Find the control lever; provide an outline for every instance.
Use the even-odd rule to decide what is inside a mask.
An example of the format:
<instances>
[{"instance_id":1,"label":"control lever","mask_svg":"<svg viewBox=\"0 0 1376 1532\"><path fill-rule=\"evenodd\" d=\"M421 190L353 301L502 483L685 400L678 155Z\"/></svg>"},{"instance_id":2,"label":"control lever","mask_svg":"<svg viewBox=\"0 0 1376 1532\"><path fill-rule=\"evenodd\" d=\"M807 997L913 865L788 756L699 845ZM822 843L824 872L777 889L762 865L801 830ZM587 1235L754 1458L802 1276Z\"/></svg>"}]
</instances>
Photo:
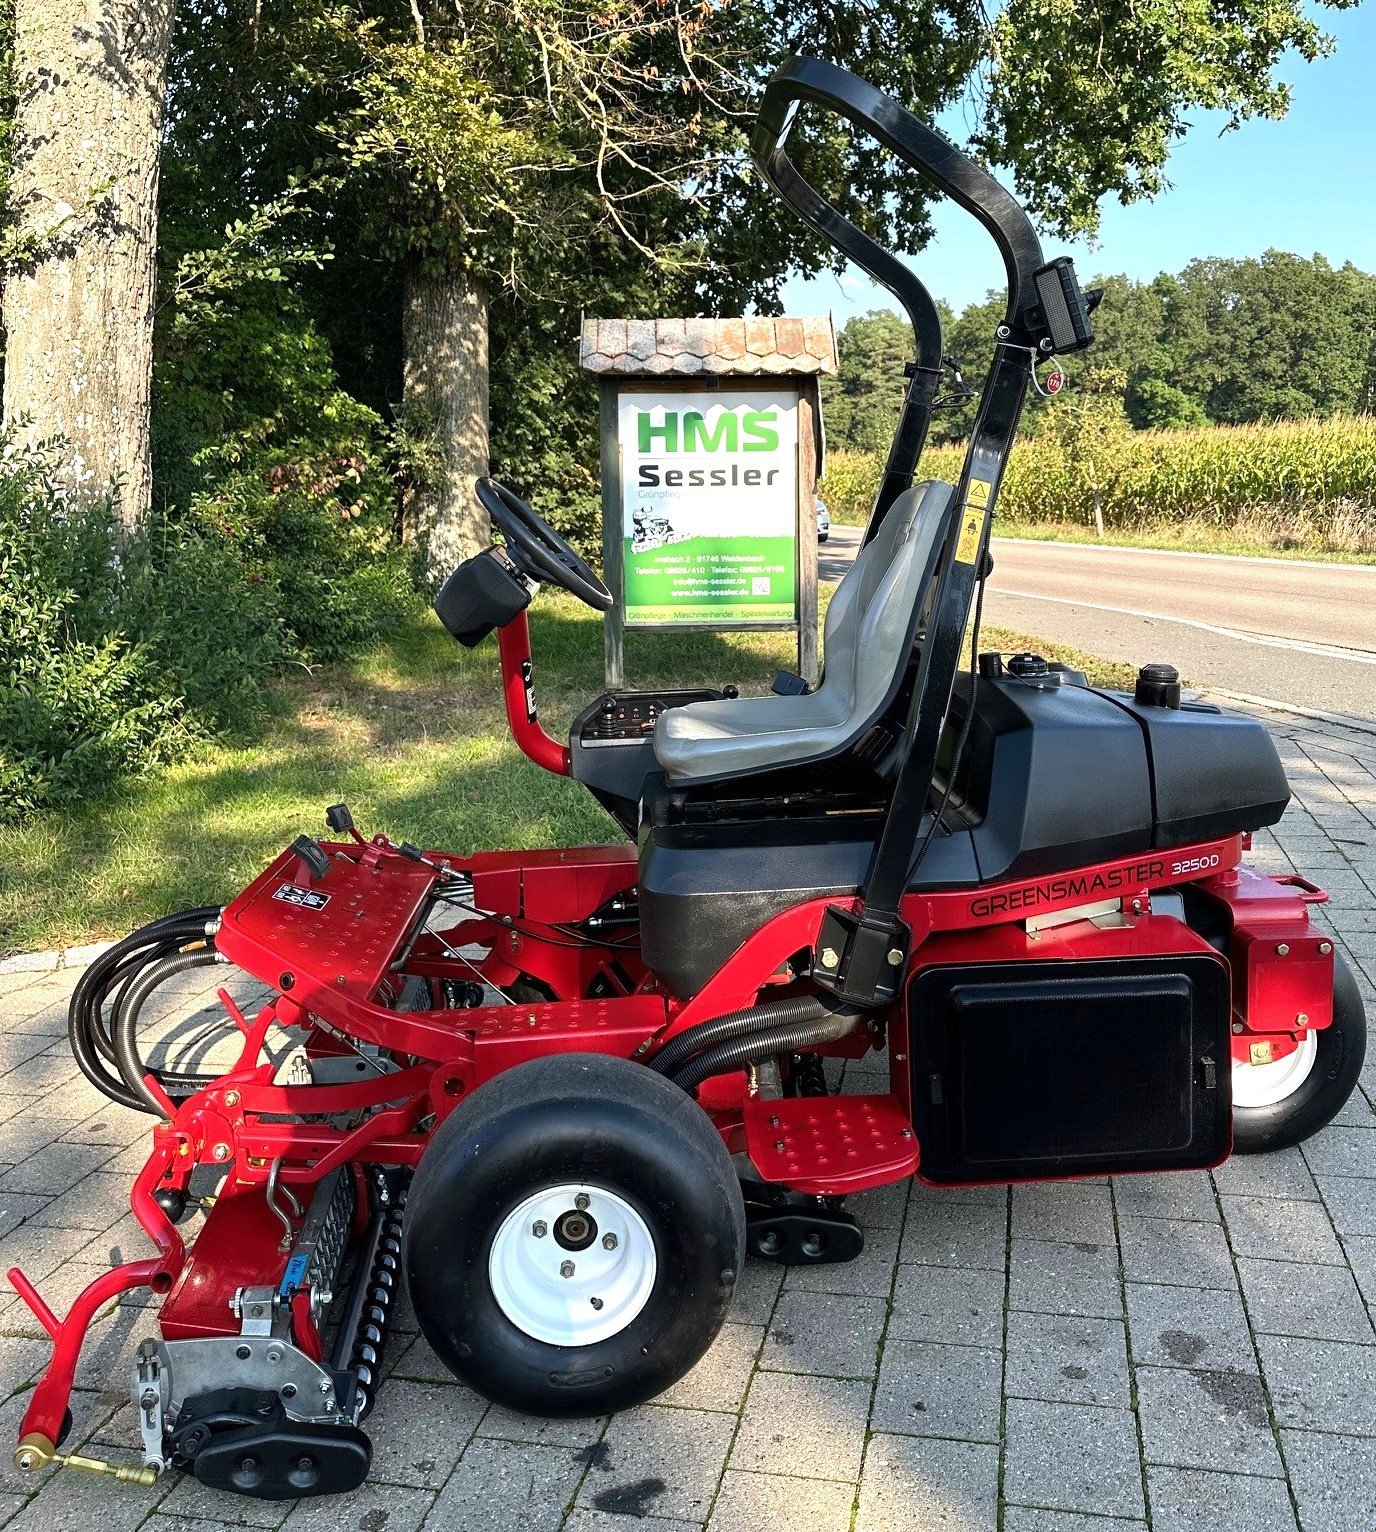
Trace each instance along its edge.
<instances>
[{"instance_id":1,"label":"control lever","mask_svg":"<svg viewBox=\"0 0 1376 1532\"><path fill-rule=\"evenodd\" d=\"M312 879L322 879L330 872L331 863L329 855L315 839L307 835L303 834L294 841L290 848L302 861Z\"/></svg>"}]
</instances>

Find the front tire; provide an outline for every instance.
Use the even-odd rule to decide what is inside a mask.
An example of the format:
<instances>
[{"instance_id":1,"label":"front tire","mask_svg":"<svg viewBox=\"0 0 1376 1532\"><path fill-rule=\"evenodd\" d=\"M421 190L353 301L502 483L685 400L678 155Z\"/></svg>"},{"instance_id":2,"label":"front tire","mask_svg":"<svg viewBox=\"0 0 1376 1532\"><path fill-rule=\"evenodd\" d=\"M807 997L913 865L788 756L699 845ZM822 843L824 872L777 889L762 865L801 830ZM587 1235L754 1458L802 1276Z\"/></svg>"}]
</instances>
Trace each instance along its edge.
<instances>
[{"instance_id":1,"label":"front tire","mask_svg":"<svg viewBox=\"0 0 1376 1532\"><path fill-rule=\"evenodd\" d=\"M425 1339L457 1377L496 1403L537 1415L598 1415L638 1404L673 1385L707 1350L726 1316L745 1252L744 1207L730 1155L706 1116L687 1094L645 1067L605 1055L565 1054L530 1061L489 1080L441 1124L421 1160L407 1201L405 1260L412 1299Z\"/></svg>"},{"instance_id":2,"label":"front tire","mask_svg":"<svg viewBox=\"0 0 1376 1532\"><path fill-rule=\"evenodd\" d=\"M1338 953L1334 955L1333 1021L1327 1028L1310 1030L1295 1052L1269 1065L1233 1064L1234 1150L1238 1153L1263 1153L1295 1145L1316 1133L1336 1116L1356 1088L1365 1057L1366 1027L1363 1003L1354 977Z\"/></svg>"}]
</instances>

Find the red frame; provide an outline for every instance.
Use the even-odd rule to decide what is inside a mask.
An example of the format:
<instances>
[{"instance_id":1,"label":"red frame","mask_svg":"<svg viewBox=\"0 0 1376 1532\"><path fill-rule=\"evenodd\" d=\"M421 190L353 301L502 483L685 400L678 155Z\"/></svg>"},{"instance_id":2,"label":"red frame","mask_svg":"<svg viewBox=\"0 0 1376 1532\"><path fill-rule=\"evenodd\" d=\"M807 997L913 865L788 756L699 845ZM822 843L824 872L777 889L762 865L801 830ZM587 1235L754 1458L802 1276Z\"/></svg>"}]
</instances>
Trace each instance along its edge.
<instances>
[{"instance_id":1,"label":"red frame","mask_svg":"<svg viewBox=\"0 0 1376 1532\"><path fill-rule=\"evenodd\" d=\"M143 1285L164 1296L163 1332L171 1337L232 1332L227 1293L281 1275L280 1223L264 1214L262 1187L276 1161L279 1180L306 1190L340 1164L417 1164L433 1129L469 1092L503 1070L554 1051L597 1051L630 1058L700 1021L751 1004L790 981L788 959L814 946L827 908L859 900L807 899L768 920L685 1002L663 991L640 959L637 929L599 941L570 930L636 884L636 849L623 846L457 856L435 850L419 863L381 837L326 844L331 870L318 880L298 855L286 850L226 908L216 940L220 953L277 992L251 1022L219 991L244 1041L231 1071L166 1112L130 1204L159 1253L102 1274L81 1293L60 1323L17 1268L9 1279L54 1340L53 1357L29 1404L20 1433L57 1443L82 1340L95 1314L114 1294ZM1306 1029L1332 1021L1332 943L1308 918L1323 892L1298 878L1267 878L1241 864L1246 837L1235 836L972 889L908 893L900 911L913 933L908 977L931 965L1214 951L1188 926L1152 905L1153 892L1189 883L1218 905L1232 981L1235 1058L1264 1043L1280 1057ZM891 1069L887 1095L785 1099L753 1097L743 1071L705 1081L697 1097L732 1151L747 1149L765 1179L813 1195L843 1195L921 1172L908 1099L907 1016L900 1001L885 1018ZM274 1022L303 1029L311 1056L338 1055L351 1039L384 1047L409 1060L398 1072L337 1085L277 1086L262 1046ZM521 749L550 772L568 773L570 752L539 725L531 683L529 632L523 613L499 634L508 722ZM394 968L432 980L481 978L500 990L524 973L562 997L549 1002L398 1012ZM153 1193L184 1192L200 1164L233 1170L191 1256ZM462 875L466 908L454 928L429 929L425 920L450 873ZM1049 928L1030 920L1116 899L1121 919L1110 931L1081 918ZM823 1050L856 1057L874 1044L864 1033ZM370 1114L346 1131L321 1119L352 1111ZM308 1303L301 1311L302 1345L312 1343Z\"/></svg>"}]
</instances>

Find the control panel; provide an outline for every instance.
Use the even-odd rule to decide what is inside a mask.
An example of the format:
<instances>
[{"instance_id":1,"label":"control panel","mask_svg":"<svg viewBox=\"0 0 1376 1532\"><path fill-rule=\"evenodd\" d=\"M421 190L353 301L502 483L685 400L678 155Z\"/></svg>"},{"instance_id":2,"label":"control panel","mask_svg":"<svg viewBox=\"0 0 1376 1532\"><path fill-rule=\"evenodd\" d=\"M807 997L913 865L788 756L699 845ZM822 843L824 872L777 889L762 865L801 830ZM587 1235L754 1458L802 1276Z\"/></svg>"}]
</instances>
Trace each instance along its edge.
<instances>
[{"instance_id":1,"label":"control panel","mask_svg":"<svg viewBox=\"0 0 1376 1532\"><path fill-rule=\"evenodd\" d=\"M613 747L631 745L652 738L660 714L670 708L690 703L714 700L737 691L729 686L724 693L706 689L626 692L618 694L606 694L581 716L576 727L578 743L584 748Z\"/></svg>"}]
</instances>

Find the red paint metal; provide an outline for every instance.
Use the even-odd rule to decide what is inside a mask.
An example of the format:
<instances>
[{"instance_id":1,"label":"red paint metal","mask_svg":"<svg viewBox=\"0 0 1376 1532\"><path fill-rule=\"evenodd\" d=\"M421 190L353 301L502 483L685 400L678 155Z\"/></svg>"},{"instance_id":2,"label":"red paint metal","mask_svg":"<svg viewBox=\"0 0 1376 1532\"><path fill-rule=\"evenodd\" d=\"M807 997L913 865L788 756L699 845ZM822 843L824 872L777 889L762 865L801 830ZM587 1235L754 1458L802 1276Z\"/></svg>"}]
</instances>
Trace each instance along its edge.
<instances>
[{"instance_id":1,"label":"red paint metal","mask_svg":"<svg viewBox=\"0 0 1376 1532\"><path fill-rule=\"evenodd\" d=\"M750 1158L764 1179L810 1195L842 1195L878 1187L912 1174L918 1165L918 1145L906 1110L890 1095L844 1095L840 1096L767 1099L753 1097L744 1108L745 1139Z\"/></svg>"},{"instance_id":2,"label":"red paint metal","mask_svg":"<svg viewBox=\"0 0 1376 1532\"><path fill-rule=\"evenodd\" d=\"M519 748L536 764L555 774L568 775L570 771L570 751L568 745L553 738L539 723L533 689L533 667L527 614L523 611L498 631L498 639L506 714L511 733Z\"/></svg>"}]
</instances>

